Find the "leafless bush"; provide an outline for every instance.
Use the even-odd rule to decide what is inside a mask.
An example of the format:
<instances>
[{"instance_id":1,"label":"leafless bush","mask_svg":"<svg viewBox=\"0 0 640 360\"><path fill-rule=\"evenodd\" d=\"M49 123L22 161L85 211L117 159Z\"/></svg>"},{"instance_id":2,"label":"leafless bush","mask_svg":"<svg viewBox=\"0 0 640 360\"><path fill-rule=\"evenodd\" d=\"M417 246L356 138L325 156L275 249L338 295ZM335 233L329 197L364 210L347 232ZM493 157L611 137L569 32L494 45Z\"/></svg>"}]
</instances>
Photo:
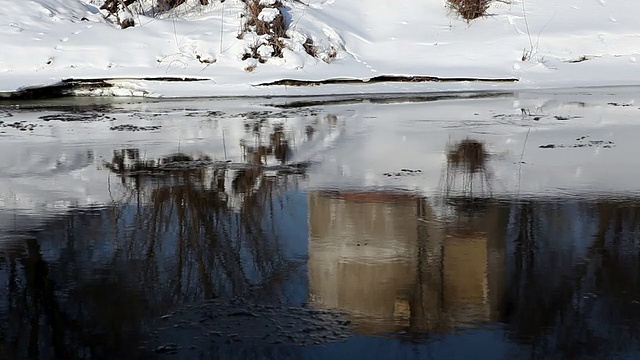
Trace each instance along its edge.
<instances>
[{"instance_id":1,"label":"leafless bush","mask_svg":"<svg viewBox=\"0 0 640 360\"><path fill-rule=\"evenodd\" d=\"M184 3L187 0L157 0L156 3L157 9L161 12L165 12L170 10Z\"/></svg>"},{"instance_id":2,"label":"leafless bush","mask_svg":"<svg viewBox=\"0 0 640 360\"><path fill-rule=\"evenodd\" d=\"M128 13L129 16L144 15L155 17L167 12L187 2L187 0L154 0L154 2L149 4L141 0L103 0L100 9L107 11L108 15L116 18L117 24L124 28L125 28L122 24L123 19L119 18L123 15L122 13ZM209 5L210 0L198 0L198 3L203 6L205 5ZM97 4L99 0L94 0ZM225 0L217 0L222 2Z\"/></svg>"},{"instance_id":3,"label":"leafless bush","mask_svg":"<svg viewBox=\"0 0 640 360\"><path fill-rule=\"evenodd\" d=\"M464 18L465 20L470 21L477 18L485 15L490 5L491 0L446 0L449 7L450 8Z\"/></svg>"},{"instance_id":4,"label":"leafless bush","mask_svg":"<svg viewBox=\"0 0 640 360\"><path fill-rule=\"evenodd\" d=\"M136 1L134 0L126 0L122 1L116 0L106 0L100 8L100 9L105 10L111 14L116 14L120 10L120 6L123 5L126 7L131 5Z\"/></svg>"},{"instance_id":5,"label":"leafless bush","mask_svg":"<svg viewBox=\"0 0 640 360\"><path fill-rule=\"evenodd\" d=\"M285 47L283 39L287 37L286 33L287 27L285 19L280 9L283 5L281 1L277 0L270 4L265 3L258 0L244 0L246 6L244 32L254 32L258 35L268 35L266 45L270 46L273 50L270 56L275 57L282 57L282 52ZM267 60L259 53L258 48L261 44L256 44L251 50L243 56L243 60L250 58L258 59L262 63ZM260 16L264 9L276 9L278 12L274 19L268 21ZM240 34L239 39L245 35Z\"/></svg>"},{"instance_id":6,"label":"leafless bush","mask_svg":"<svg viewBox=\"0 0 640 360\"><path fill-rule=\"evenodd\" d=\"M304 49L307 54L313 57L317 57L317 48L314 44L313 40L311 38L307 38L303 46Z\"/></svg>"},{"instance_id":7,"label":"leafless bush","mask_svg":"<svg viewBox=\"0 0 640 360\"><path fill-rule=\"evenodd\" d=\"M245 25L245 30L253 30L259 35L271 35L277 37L286 37L286 26L284 17L280 11L274 20L270 22L267 22L260 19L260 13L266 8L270 8L279 9L283 6L281 2L277 0L272 4L267 5L265 4L261 4L260 0L245 0L247 12L246 14L247 18Z\"/></svg>"}]
</instances>

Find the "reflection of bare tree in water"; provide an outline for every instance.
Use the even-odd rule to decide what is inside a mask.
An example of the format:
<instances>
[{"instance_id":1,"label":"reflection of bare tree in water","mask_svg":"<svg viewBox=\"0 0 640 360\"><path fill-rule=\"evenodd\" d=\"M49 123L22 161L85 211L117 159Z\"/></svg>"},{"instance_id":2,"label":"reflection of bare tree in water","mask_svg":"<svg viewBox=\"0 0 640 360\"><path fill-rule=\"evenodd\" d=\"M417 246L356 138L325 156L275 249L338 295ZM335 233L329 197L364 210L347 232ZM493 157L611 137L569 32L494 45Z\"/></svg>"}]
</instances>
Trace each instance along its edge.
<instances>
[{"instance_id":1,"label":"reflection of bare tree in water","mask_svg":"<svg viewBox=\"0 0 640 360\"><path fill-rule=\"evenodd\" d=\"M254 141L252 145L247 144L244 140L240 145L243 151L243 160L255 165L261 165L267 163L267 156L272 156L281 164L285 164L291 157L292 151L285 133L284 128L280 123L273 126L272 131L269 135L269 143L262 143L261 130L262 122L257 121L252 124L245 124L245 128L252 131L254 137Z\"/></svg>"},{"instance_id":2,"label":"reflection of bare tree in water","mask_svg":"<svg viewBox=\"0 0 640 360\"><path fill-rule=\"evenodd\" d=\"M444 178L444 197L450 199L453 197L461 199L465 199L470 202L479 197L491 196L491 174L487 166L487 162L489 155L483 142L471 139L466 139L449 146L446 152L447 163Z\"/></svg>"},{"instance_id":3,"label":"reflection of bare tree in water","mask_svg":"<svg viewBox=\"0 0 640 360\"><path fill-rule=\"evenodd\" d=\"M274 280L280 271L291 271L296 266L287 263L281 254L274 236L275 229L271 219L265 219L265 213L277 202L279 179L268 178L251 170L240 170L234 180L234 192L241 192L246 196L242 198L242 205L237 213L230 208L225 194L204 189L201 182L186 175L179 185L162 186L151 191L152 212L141 215L150 225L151 238L148 247L152 248L168 227L174 227L173 234L177 237L176 252L179 261L174 279L173 294L181 294L185 292L198 291L198 288L188 289L194 281L201 286L203 297L210 298L222 295L244 295L253 285L269 283L275 287L283 285ZM260 178L260 188L248 185ZM247 266L247 259L251 258L251 266ZM154 256L154 252L150 252L149 256Z\"/></svg>"},{"instance_id":4,"label":"reflection of bare tree in water","mask_svg":"<svg viewBox=\"0 0 640 360\"><path fill-rule=\"evenodd\" d=\"M194 168L171 172L171 176L149 177L139 174L135 176L133 182L125 182L134 185L138 203L142 200L151 206L137 206L134 214L135 226L128 225L121 217L114 225L118 230L128 227L144 234L123 234L124 240L132 240L121 248L134 254L145 253L146 262L144 273L150 282L159 276L162 258L166 256L167 245L173 248L172 255L177 262L173 271L175 275L171 280L172 296L179 296L183 299L211 298L228 295L247 295L247 290L269 284L264 291L272 291L281 285L282 271L290 273L299 265L286 261L281 253L273 211L286 197L286 186L292 179L285 176L266 176L260 166L249 166L232 171L224 168ZM157 162L193 161L191 157L175 155ZM226 189L225 179L231 177L231 187Z\"/></svg>"},{"instance_id":5,"label":"reflection of bare tree in water","mask_svg":"<svg viewBox=\"0 0 640 360\"><path fill-rule=\"evenodd\" d=\"M438 235L426 224L434 217L426 199L417 199L417 217L425 222L418 223L417 259L416 288L414 292L412 301L414 305L411 309L412 313L410 319L409 329L413 342L428 338L428 332L438 333L443 332L450 326L444 313L444 297L442 291L444 285L443 246L442 242L437 241Z\"/></svg>"},{"instance_id":6,"label":"reflection of bare tree in water","mask_svg":"<svg viewBox=\"0 0 640 360\"><path fill-rule=\"evenodd\" d=\"M6 254L0 264L0 272L7 273L6 310L1 312L0 337L10 353L37 358L119 358L136 353L146 320L183 304L206 299L238 296L277 301L285 296L287 279L297 274L302 263L288 259L281 248L282 225L277 223L287 212L288 186L295 183L295 175L266 176L260 167L247 167L240 170L193 168L159 174L150 170L159 164L195 160L190 155L178 154L151 161L141 160L138 150L115 151L113 161L106 166L122 177L125 196L115 201L112 208L99 210L94 214L78 212L50 223L46 229L15 252ZM42 241L56 249L57 258L46 259L41 248ZM227 189L224 181L230 176L232 185ZM132 173L131 168L144 171Z\"/></svg>"},{"instance_id":7,"label":"reflection of bare tree in water","mask_svg":"<svg viewBox=\"0 0 640 360\"><path fill-rule=\"evenodd\" d=\"M2 338L13 338L13 343L9 346L21 346L26 348L26 354L31 358L41 357L40 332L43 327L42 321L47 321L52 330L51 341L52 350L61 357L69 358L71 354L65 343L65 337L79 334L71 334L65 328L64 319L59 316L60 309L54 293L55 289L49 274L48 266L41 256L38 243L34 240L28 240L23 250L25 257L19 258L14 254L9 254L4 260L8 263L2 264L8 267L8 309L13 310L12 314L21 318L19 324L28 328L29 332L21 332L26 335L22 338L15 336L21 333L20 328L8 328L7 332L3 331ZM24 268L24 276L19 276L20 268ZM2 319L11 321L16 319Z\"/></svg>"},{"instance_id":8,"label":"reflection of bare tree in water","mask_svg":"<svg viewBox=\"0 0 640 360\"><path fill-rule=\"evenodd\" d=\"M579 203L579 213L570 213L573 204L549 204L531 201L521 202L511 205L510 222L506 230L510 236L507 240L511 247L506 295L505 320L516 339L531 343L534 357L546 357L552 354L573 358L596 354L605 355L631 349L639 345L640 293L640 262L638 256L640 225L640 207L603 199L595 203ZM466 214L470 219L483 208L478 206L490 191L491 176L486 164L489 155L483 143L475 140L466 139L449 147L446 152L447 160L443 195L449 205L454 204L457 215ZM421 261L427 265L429 256L439 253L437 248L428 248L419 248ZM586 234L580 239L571 238L576 234L563 232L568 225L580 227ZM427 271L427 284L439 285L435 271ZM576 249L581 245L570 241L583 241L587 254L578 254ZM597 230L588 230L591 224L597 224ZM431 303L439 303L437 299L432 299Z\"/></svg>"},{"instance_id":9,"label":"reflection of bare tree in water","mask_svg":"<svg viewBox=\"0 0 640 360\"><path fill-rule=\"evenodd\" d=\"M468 213L453 220L449 218L438 221L424 200L418 202L418 218L425 220L418 224L417 261L417 282L411 305L411 320L408 333L413 341L420 341L451 329L468 308L452 306L458 284L466 283L467 279L452 276L455 266L483 269L480 262L455 264L446 260L452 251L467 252L478 251L472 245L485 241L488 248L486 268L487 304L491 305L488 319L504 323L509 337L533 358L609 358L611 354L637 354L640 341L640 205L604 199L603 200L555 203L530 200L513 203L494 202L472 216Z\"/></svg>"},{"instance_id":10,"label":"reflection of bare tree in water","mask_svg":"<svg viewBox=\"0 0 640 360\"><path fill-rule=\"evenodd\" d=\"M81 241L76 242L77 229L91 227L96 216L77 213L71 217L54 221L46 237L59 247L60 257L56 262L47 259L41 245L44 236L31 235L22 245L4 253L0 265L0 271L7 275L8 285L1 299L3 303L0 330L0 338L13 358L64 359L89 358L118 358L132 353L142 332L140 318L145 305L145 300L126 286L125 274L119 274L118 268L113 273L97 269L82 269L76 257L77 247L82 247ZM91 279L85 282L87 273L91 274Z\"/></svg>"},{"instance_id":11,"label":"reflection of bare tree in water","mask_svg":"<svg viewBox=\"0 0 640 360\"><path fill-rule=\"evenodd\" d=\"M268 155L272 155L283 164L290 156L289 142L281 125L275 125L269 135L269 145L258 143L256 147L244 146L247 165L236 169L196 167L172 172L172 176L152 177L134 176L138 202L146 201L152 206L136 208L134 229L147 229L149 239L139 251L145 251L149 259L157 258L166 246L168 235L175 243L175 255L178 261L174 268L175 277L171 280L172 294L190 298L208 298L229 295L248 295L249 288L255 296L267 292L274 296L282 285L282 281L300 265L286 260L281 253L278 230L274 214L277 208L283 211L288 184L296 179L285 176L266 176L262 167ZM154 161L153 166L179 162L191 163L211 159L202 155L194 157L183 154L176 154ZM258 121L246 128L259 139L265 122ZM157 275L157 265L151 260L145 273L152 277ZM226 183L226 179L230 179L230 188ZM132 171L119 172L126 175ZM148 185L140 186L141 181Z\"/></svg>"},{"instance_id":12,"label":"reflection of bare tree in water","mask_svg":"<svg viewBox=\"0 0 640 360\"><path fill-rule=\"evenodd\" d=\"M561 212L551 204L522 203L514 206L513 228L514 240L513 270L509 280L506 314L506 322L516 338L531 344L532 357L546 358L551 355L565 358L606 357L611 354L637 350L640 343L640 303L640 267L638 248L640 244L640 211L637 205L625 205L610 201L603 201L592 204L583 204L577 213ZM565 216L578 217L583 224L593 224L592 236L578 239L584 242L584 253L575 254L561 247L567 244L552 231L552 227L566 226L573 220Z\"/></svg>"}]
</instances>

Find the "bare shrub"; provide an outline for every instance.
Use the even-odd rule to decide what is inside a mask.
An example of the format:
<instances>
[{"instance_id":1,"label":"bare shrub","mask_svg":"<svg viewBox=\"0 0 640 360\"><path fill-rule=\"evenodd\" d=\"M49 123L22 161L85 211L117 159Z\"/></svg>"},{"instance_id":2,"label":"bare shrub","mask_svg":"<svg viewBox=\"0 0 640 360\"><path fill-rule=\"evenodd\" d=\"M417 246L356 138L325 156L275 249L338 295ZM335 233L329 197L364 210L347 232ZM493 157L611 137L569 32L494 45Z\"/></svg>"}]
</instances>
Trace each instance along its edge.
<instances>
[{"instance_id":1,"label":"bare shrub","mask_svg":"<svg viewBox=\"0 0 640 360\"><path fill-rule=\"evenodd\" d=\"M269 42L269 44L273 47L274 51L273 56L282 57L283 51L284 50L286 46L281 37L275 37L274 39L273 35Z\"/></svg>"},{"instance_id":2,"label":"bare shrub","mask_svg":"<svg viewBox=\"0 0 640 360\"><path fill-rule=\"evenodd\" d=\"M135 26L135 22L133 18L127 18L120 22L121 29L125 29L130 27L134 27Z\"/></svg>"},{"instance_id":3,"label":"bare shrub","mask_svg":"<svg viewBox=\"0 0 640 360\"><path fill-rule=\"evenodd\" d=\"M450 8L461 16L468 21L481 17L485 15L490 5L491 0L446 0L449 8Z\"/></svg>"},{"instance_id":4,"label":"bare shrub","mask_svg":"<svg viewBox=\"0 0 640 360\"><path fill-rule=\"evenodd\" d=\"M126 6L127 7L135 2L135 0L126 0L122 1L116 0L106 0L100 8L107 11L111 14L116 14L120 9L118 8L122 5Z\"/></svg>"},{"instance_id":5,"label":"bare shrub","mask_svg":"<svg viewBox=\"0 0 640 360\"><path fill-rule=\"evenodd\" d=\"M123 12L127 12L130 16L139 15L144 15L156 17L173 9L187 2L187 0L156 0L148 3L141 0L103 0L100 9L108 11L108 16L114 16L119 26L121 25L120 18ZM199 4L202 6L209 5L210 0L198 0ZM217 1L224 2L224 0L219 0Z\"/></svg>"},{"instance_id":6,"label":"bare shrub","mask_svg":"<svg viewBox=\"0 0 640 360\"><path fill-rule=\"evenodd\" d=\"M253 30L259 35L274 35L278 37L286 37L286 26L284 17L280 11L276 18L271 22L262 21L259 16L263 9L270 8L278 9L283 6L281 2L277 0L272 4L268 5L260 2L260 0L245 0L247 12L247 20L245 24L245 30Z\"/></svg>"},{"instance_id":7,"label":"bare shrub","mask_svg":"<svg viewBox=\"0 0 640 360\"><path fill-rule=\"evenodd\" d=\"M250 45L241 58L243 61L249 59L254 59L258 60L259 63L265 63L267 60L261 55L259 49L264 44L257 42L251 45Z\"/></svg>"},{"instance_id":8,"label":"bare shrub","mask_svg":"<svg viewBox=\"0 0 640 360\"><path fill-rule=\"evenodd\" d=\"M280 9L283 5L280 0L276 0L271 3L263 2L259 0L244 0L246 7L244 32L255 32L258 36L267 35L267 44L273 48L273 52L270 56L277 57L282 57L282 53L285 47L285 43L282 39L287 37L286 33L287 27L284 17ZM277 9L277 14L274 19L267 21L263 20L260 15L264 9ZM256 49L251 48L251 53L247 53L243 56L243 60L247 58L253 58L257 59L262 63L266 61L258 52L256 45Z\"/></svg>"},{"instance_id":9,"label":"bare shrub","mask_svg":"<svg viewBox=\"0 0 640 360\"><path fill-rule=\"evenodd\" d=\"M338 51L335 47L331 46L328 53L322 59L324 62L329 64L330 63L337 58L338 52Z\"/></svg>"},{"instance_id":10,"label":"bare shrub","mask_svg":"<svg viewBox=\"0 0 640 360\"><path fill-rule=\"evenodd\" d=\"M184 3L187 0L157 0L156 5L157 3L157 9L161 12L165 12L170 10Z\"/></svg>"},{"instance_id":11,"label":"bare shrub","mask_svg":"<svg viewBox=\"0 0 640 360\"><path fill-rule=\"evenodd\" d=\"M313 57L317 57L317 48L314 44L313 40L311 38L307 38L303 46L304 49L307 54Z\"/></svg>"}]
</instances>

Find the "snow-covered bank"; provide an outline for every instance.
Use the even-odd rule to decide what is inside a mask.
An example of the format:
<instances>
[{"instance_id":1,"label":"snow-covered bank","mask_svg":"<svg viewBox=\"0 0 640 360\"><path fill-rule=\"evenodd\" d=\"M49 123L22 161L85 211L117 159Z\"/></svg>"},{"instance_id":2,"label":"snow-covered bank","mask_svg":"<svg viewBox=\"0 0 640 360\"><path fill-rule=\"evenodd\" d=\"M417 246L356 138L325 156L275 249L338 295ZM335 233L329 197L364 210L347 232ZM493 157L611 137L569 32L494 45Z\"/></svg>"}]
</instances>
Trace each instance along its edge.
<instances>
[{"instance_id":1,"label":"snow-covered bank","mask_svg":"<svg viewBox=\"0 0 640 360\"><path fill-rule=\"evenodd\" d=\"M179 96L207 96L314 95L319 94L487 90L640 84L639 37L636 15L637 5L629 1L594 1L513 0L506 2L493 1L488 16L468 22L449 12L443 1L406 0L400 5L382 0L358 1L336 0L283 1L283 12L288 28L283 57L270 57L264 64L243 56L262 40L248 35L239 40L244 5L240 0L212 1L206 6L196 6L196 1L190 0L165 17L136 16L136 27L121 30L104 17L99 0L45 0L23 1L0 0L0 92L10 92L29 87L55 84L65 79L126 79L113 82L115 88L94 92L99 95ZM274 86L262 87L254 85L281 80L367 79L381 75L430 76L446 78L520 79L517 83L457 82L449 83L384 83L359 85L338 84L307 87ZM144 81L140 78L183 77L205 79L197 82ZM303 44L310 38L320 55L316 58L306 53Z\"/></svg>"}]
</instances>

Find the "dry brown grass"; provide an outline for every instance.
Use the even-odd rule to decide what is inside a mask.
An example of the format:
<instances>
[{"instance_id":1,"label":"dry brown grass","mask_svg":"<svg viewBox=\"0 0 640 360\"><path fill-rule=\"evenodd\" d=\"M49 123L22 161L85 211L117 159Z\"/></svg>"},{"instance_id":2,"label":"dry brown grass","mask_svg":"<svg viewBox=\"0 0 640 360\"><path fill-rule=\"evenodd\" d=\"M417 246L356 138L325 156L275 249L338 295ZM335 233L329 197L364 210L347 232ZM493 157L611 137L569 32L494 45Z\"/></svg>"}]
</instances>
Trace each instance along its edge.
<instances>
[{"instance_id":1,"label":"dry brown grass","mask_svg":"<svg viewBox=\"0 0 640 360\"><path fill-rule=\"evenodd\" d=\"M271 35L277 37L286 37L286 26L284 17L280 11L280 13L273 22L264 22L259 19L259 15L264 8L273 8L278 9L283 6L281 2L277 1L271 5L262 5L259 0L245 0L247 12L246 17L247 15L246 30L253 30L259 35Z\"/></svg>"},{"instance_id":2,"label":"dry brown grass","mask_svg":"<svg viewBox=\"0 0 640 360\"><path fill-rule=\"evenodd\" d=\"M485 15L490 5L491 0L447 0L447 3L450 8L461 16L468 21L481 17Z\"/></svg>"},{"instance_id":3,"label":"dry brown grass","mask_svg":"<svg viewBox=\"0 0 640 360\"><path fill-rule=\"evenodd\" d=\"M286 33L287 29L286 22L280 8L284 5L278 0L269 5L260 4L260 0L244 0L246 6L244 32L254 32L258 35L269 35L268 41L268 45L272 46L273 50L272 57L282 57L282 51L286 47L282 39L287 37ZM266 8L278 9L278 14L274 20L270 22L260 21L259 14ZM251 49L251 53L247 53L243 56L243 60L250 58L258 59L262 63L266 61L258 54L257 49L259 45L257 44L254 49ZM243 37L242 33L239 38Z\"/></svg>"},{"instance_id":4,"label":"dry brown grass","mask_svg":"<svg viewBox=\"0 0 640 360\"><path fill-rule=\"evenodd\" d=\"M157 0L156 5L159 12L163 12L168 11L184 3L187 0Z\"/></svg>"},{"instance_id":5,"label":"dry brown grass","mask_svg":"<svg viewBox=\"0 0 640 360\"><path fill-rule=\"evenodd\" d=\"M317 48L314 44L313 40L311 38L307 38L303 46L304 49L307 54L313 57L317 57Z\"/></svg>"},{"instance_id":6,"label":"dry brown grass","mask_svg":"<svg viewBox=\"0 0 640 360\"><path fill-rule=\"evenodd\" d=\"M118 12L125 11L133 15L143 15L155 17L167 12L185 3L188 0L154 0L154 6L149 9L142 10L144 7L140 0L104 0L103 4L100 8L107 11L111 15L116 16L118 25L121 25L120 20L118 17ZM204 6L209 4L210 0L198 0L200 5Z\"/></svg>"}]
</instances>

